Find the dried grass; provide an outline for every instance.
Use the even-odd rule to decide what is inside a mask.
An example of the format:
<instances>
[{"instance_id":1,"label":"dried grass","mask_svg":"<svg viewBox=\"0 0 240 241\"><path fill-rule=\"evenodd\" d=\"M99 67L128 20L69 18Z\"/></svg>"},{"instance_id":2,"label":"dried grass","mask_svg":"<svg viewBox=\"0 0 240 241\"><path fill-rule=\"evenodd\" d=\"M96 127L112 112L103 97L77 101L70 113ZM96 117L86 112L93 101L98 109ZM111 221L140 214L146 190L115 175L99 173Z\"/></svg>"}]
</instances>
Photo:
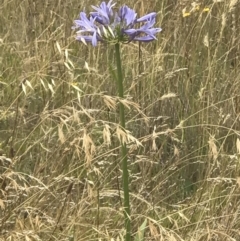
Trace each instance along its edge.
<instances>
[{"instance_id":1,"label":"dried grass","mask_svg":"<svg viewBox=\"0 0 240 241\"><path fill-rule=\"evenodd\" d=\"M147 12L158 11L158 25L164 29L157 42L139 46L136 42L122 47L125 79L125 99L116 98L115 81L111 74L114 70L113 49L104 45L94 48L77 43L71 30L72 21L84 7L91 8L88 1L63 0L44 1L4 1L0 6L0 148L0 240L123 240L124 235L122 205L122 175L119 154L119 140L124 141L129 149L129 164L133 235L146 220L145 240L192 241L231 241L240 239L239 207L240 177L239 155L240 151L239 130L239 37L240 10L239 1L188 1L138 1L133 4L128 1L142 15ZM118 112L119 101L125 106L127 122L125 131L119 127ZM94 0L90 4L99 4Z\"/></svg>"}]
</instances>

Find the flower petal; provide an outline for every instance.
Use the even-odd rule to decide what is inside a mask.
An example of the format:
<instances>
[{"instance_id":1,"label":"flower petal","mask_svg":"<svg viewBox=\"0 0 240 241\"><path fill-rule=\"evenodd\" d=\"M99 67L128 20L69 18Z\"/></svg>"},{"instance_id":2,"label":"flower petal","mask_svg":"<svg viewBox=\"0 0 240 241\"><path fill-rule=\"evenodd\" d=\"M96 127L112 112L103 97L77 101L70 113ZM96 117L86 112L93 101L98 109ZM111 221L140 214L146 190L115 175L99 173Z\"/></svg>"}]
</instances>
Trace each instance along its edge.
<instances>
[{"instance_id":1,"label":"flower petal","mask_svg":"<svg viewBox=\"0 0 240 241\"><path fill-rule=\"evenodd\" d=\"M137 15L135 11L126 6L122 6L124 7L121 7L118 14L119 14L120 19L124 22L125 22L126 26L129 26L131 24L133 25L136 21L136 17Z\"/></svg>"},{"instance_id":2,"label":"flower petal","mask_svg":"<svg viewBox=\"0 0 240 241\"><path fill-rule=\"evenodd\" d=\"M124 30L124 33L128 34L126 35L131 35L136 33L139 32L135 29L126 29L128 30Z\"/></svg>"},{"instance_id":3,"label":"flower petal","mask_svg":"<svg viewBox=\"0 0 240 241\"><path fill-rule=\"evenodd\" d=\"M133 39L134 41L145 42L149 42L154 40L156 39L150 36L144 36L142 37L137 37Z\"/></svg>"},{"instance_id":4,"label":"flower petal","mask_svg":"<svg viewBox=\"0 0 240 241\"><path fill-rule=\"evenodd\" d=\"M110 0L107 5L106 2L102 2L99 7L93 6L91 7L95 10L97 11L95 12L90 12L90 15L96 17L96 21L100 23L101 24L105 25L109 25L110 23L110 21L113 15L112 7L116 4L112 4L112 0Z\"/></svg>"},{"instance_id":5,"label":"flower petal","mask_svg":"<svg viewBox=\"0 0 240 241\"><path fill-rule=\"evenodd\" d=\"M97 34L95 31L92 37L92 44L93 46L97 46Z\"/></svg>"},{"instance_id":6,"label":"flower petal","mask_svg":"<svg viewBox=\"0 0 240 241\"><path fill-rule=\"evenodd\" d=\"M155 18L157 14L156 12L151 12L153 13L150 13L138 19L137 18L137 22L141 22L146 21L150 19Z\"/></svg>"}]
</instances>

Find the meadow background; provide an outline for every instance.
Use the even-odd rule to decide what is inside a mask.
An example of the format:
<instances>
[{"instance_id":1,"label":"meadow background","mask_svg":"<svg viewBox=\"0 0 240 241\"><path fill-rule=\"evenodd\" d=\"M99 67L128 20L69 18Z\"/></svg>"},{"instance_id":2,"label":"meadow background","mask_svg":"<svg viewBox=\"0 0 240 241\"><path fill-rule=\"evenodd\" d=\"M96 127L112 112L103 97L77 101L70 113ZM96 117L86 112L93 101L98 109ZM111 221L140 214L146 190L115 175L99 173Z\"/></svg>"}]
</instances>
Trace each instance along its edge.
<instances>
[{"instance_id":1,"label":"meadow background","mask_svg":"<svg viewBox=\"0 0 240 241\"><path fill-rule=\"evenodd\" d=\"M117 1L117 8L124 3L138 11L138 17L153 11L158 13L156 25L164 30L158 34L158 41L146 44L131 43L121 46L124 71L125 98L123 102L126 108L127 136L118 127L119 118L117 93L114 75L115 70L114 47L102 43L95 48L76 41L71 26L81 10L91 11L91 5L99 5L100 1L54 0L3 0L0 4L0 240L57 240L61 241L98 240L122 240L124 233L124 220L122 210L122 177L119 138L123 137L128 141L129 158L131 214L133 237L139 231L139 227L145 228L144 237L140 235L134 240L189 241L240 241L240 139L239 135L240 89L239 47L240 43L240 4L238 0L204 0L197 2L186 0Z\"/></svg>"}]
</instances>

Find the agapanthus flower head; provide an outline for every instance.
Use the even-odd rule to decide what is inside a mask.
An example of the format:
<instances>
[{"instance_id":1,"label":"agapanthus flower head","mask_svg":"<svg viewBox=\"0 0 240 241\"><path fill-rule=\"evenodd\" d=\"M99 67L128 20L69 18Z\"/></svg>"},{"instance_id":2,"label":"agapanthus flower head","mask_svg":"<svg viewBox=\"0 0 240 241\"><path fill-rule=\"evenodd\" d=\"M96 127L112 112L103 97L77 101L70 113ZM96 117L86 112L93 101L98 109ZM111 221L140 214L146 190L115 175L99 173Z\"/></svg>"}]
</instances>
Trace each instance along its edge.
<instances>
[{"instance_id":1,"label":"agapanthus flower head","mask_svg":"<svg viewBox=\"0 0 240 241\"><path fill-rule=\"evenodd\" d=\"M84 43L91 42L93 46L96 46L99 41L111 43L117 43L119 42L128 43L132 41L148 42L156 40L156 34L163 30L160 28L155 28L154 25L156 21L156 14L157 13L153 12L137 19L137 13L132 9L125 5L121 7L118 11L114 11L113 8L115 5L111 0L107 3L103 2L98 6L91 6L96 11L90 12L89 16L88 18L85 12L80 12L80 18L74 21L75 23L74 29L78 29L76 39Z\"/></svg>"}]
</instances>

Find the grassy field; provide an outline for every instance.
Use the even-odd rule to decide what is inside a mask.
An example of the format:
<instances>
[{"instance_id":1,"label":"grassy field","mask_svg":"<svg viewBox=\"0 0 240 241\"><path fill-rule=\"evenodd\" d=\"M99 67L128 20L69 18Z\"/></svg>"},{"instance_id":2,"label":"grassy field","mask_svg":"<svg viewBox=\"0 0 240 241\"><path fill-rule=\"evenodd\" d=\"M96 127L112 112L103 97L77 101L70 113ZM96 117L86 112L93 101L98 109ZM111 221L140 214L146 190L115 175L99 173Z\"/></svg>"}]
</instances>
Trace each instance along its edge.
<instances>
[{"instance_id":1,"label":"grassy field","mask_svg":"<svg viewBox=\"0 0 240 241\"><path fill-rule=\"evenodd\" d=\"M122 175L119 139L124 138L128 141L132 232L134 238L140 227L144 227L144 237L137 237L135 241L151 240L162 241L240 241L240 61L240 0L202 0L200 5L190 0L159 0L117 1L117 5L126 4L137 11L140 16L154 11L158 13L156 26L164 30L157 35L158 40L147 44L132 43L121 46L124 71L125 98L122 102L126 111L126 134L119 127L118 99L115 80L112 73L116 71L113 46L100 43L97 47L87 46L75 40L75 34L71 28L81 10L91 11L91 5L98 5L100 1L54 0L3 0L0 4L0 240L72 241L91 240L122 240L124 235Z\"/></svg>"}]
</instances>

